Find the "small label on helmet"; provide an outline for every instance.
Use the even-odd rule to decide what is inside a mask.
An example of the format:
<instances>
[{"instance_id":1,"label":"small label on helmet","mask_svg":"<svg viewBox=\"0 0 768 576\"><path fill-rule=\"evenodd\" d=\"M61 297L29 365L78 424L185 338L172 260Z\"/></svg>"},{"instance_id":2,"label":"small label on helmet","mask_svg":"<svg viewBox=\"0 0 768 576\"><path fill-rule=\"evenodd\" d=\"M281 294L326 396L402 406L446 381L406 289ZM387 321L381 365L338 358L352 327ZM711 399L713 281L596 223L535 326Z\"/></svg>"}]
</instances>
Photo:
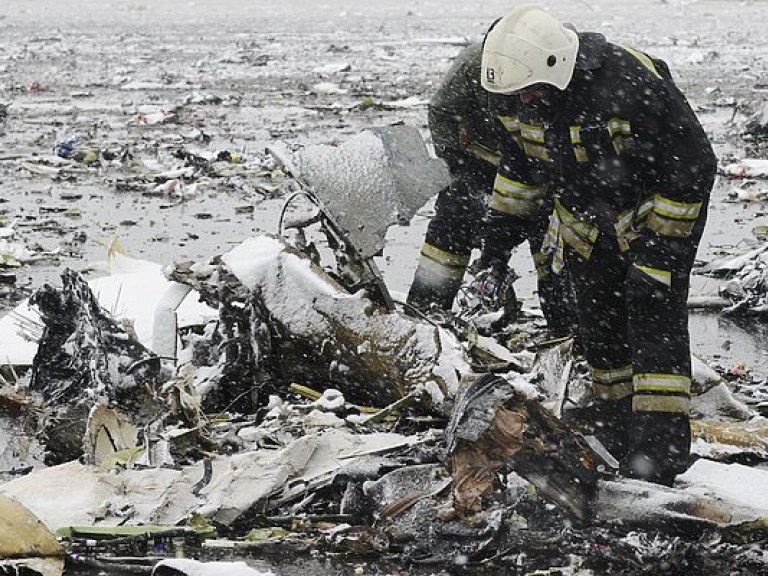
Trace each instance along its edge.
<instances>
[{"instance_id":1,"label":"small label on helmet","mask_svg":"<svg viewBox=\"0 0 768 576\"><path fill-rule=\"evenodd\" d=\"M493 84L495 81L495 69L493 68L488 67L487 69L486 67L486 78L487 82Z\"/></svg>"}]
</instances>

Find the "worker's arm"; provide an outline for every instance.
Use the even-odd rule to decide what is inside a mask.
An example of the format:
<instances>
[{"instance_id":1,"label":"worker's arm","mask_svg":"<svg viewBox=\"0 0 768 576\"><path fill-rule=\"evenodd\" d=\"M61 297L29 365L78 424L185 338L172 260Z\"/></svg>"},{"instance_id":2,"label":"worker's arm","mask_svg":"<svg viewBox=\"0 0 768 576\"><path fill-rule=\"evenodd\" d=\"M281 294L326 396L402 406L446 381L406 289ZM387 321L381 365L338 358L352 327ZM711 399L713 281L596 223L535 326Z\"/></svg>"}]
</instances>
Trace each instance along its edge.
<instances>
[{"instance_id":1,"label":"worker's arm","mask_svg":"<svg viewBox=\"0 0 768 576\"><path fill-rule=\"evenodd\" d=\"M696 222L705 206L713 183L716 171L716 158L706 135L694 113L683 96L671 81L665 81L650 95L633 126L636 133L636 172L641 175L647 196L652 196L653 208L647 220L647 228L661 237L684 239L691 236Z\"/></svg>"}]
</instances>

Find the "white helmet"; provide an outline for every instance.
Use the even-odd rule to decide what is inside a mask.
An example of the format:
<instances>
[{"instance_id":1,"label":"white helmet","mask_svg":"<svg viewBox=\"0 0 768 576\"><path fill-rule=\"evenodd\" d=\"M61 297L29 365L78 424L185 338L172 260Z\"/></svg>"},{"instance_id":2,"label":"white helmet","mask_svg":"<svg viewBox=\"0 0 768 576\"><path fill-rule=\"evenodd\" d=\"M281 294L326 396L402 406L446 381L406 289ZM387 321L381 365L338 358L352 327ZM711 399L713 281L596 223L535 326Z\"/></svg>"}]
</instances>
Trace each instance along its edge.
<instances>
[{"instance_id":1,"label":"white helmet","mask_svg":"<svg viewBox=\"0 0 768 576\"><path fill-rule=\"evenodd\" d=\"M495 23L486 35L482 53L482 71L481 84L487 91L504 94L515 92L537 83L551 84L562 90L566 88L572 77L579 45L578 35L537 6L525 5L516 8Z\"/></svg>"}]
</instances>

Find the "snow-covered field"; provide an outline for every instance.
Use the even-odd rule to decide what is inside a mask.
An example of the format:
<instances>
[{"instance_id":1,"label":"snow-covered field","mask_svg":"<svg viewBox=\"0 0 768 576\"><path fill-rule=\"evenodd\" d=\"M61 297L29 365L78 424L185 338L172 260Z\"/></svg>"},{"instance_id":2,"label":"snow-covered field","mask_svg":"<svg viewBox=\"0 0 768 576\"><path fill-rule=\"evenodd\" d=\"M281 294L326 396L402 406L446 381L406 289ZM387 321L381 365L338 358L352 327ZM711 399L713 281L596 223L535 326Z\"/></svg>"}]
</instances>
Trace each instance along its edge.
<instances>
[{"instance_id":1,"label":"snow-covered field","mask_svg":"<svg viewBox=\"0 0 768 576\"><path fill-rule=\"evenodd\" d=\"M2 0L0 7L0 104L10 104L6 121L0 123L0 226L14 226L15 240L34 252L36 245L58 256L1 271L16 274L15 289L6 290L0 281L0 314L44 282L56 282L64 267L81 269L106 258L106 245L115 234L132 254L163 264L186 260L207 260L257 232L275 232L283 198L290 186L263 151L279 140L291 146L344 141L367 127L405 122L426 132L426 103L454 55L466 42L479 39L489 24L513 5L509 1L395 0L373 3L362 0L203 1L167 0ZM637 2L626 0L554 0L544 4L580 29L602 31L612 41L634 45L666 60L711 135L722 166L749 153L740 133L749 104L768 98L768 1L680 0ZM691 322L695 351L726 366L740 362L764 378L768 373L768 330L756 323L742 324L697 312ZM768 225L768 211L762 201L732 200L741 183L723 179L716 186L700 257L707 260L726 252L744 250L756 227ZM404 291L411 280L429 212L428 207L407 227L392 229L380 264L391 290ZM100 166L52 159L55 145L77 135L82 151L108 152L112 159ZM516 257L522 295L530 296L532 270L525 250ZM715 281L699 277L693 285L696 293L715 292ZM766 180L756 180L749 197L765 197ZM194 175L179 181L191 164Z\"/></svg>"},{"instance_id":2,"label":"snow-covered field","mask_svg":"<svg viewBox=\"0 0 768 576\"><path fill-rule=\"evenodd\" d=\"M0 8L0 103L10 103L8 119L0 127L0 223L16 223L17 239L62 255L57 259L18 268L15 297L56 279L64 265L79 269L104 258L104 245L117 234L131 253L162 263L208 257L259 231L275 232L284 184L265 164L264 149L279 138L295 147L318 142L339 142L369 126L402 121L425 130L425 105L453 56L466 41L478 39L491 21L509 9L509 2L412 1L391 0L372 6L364 1L201 2L170 0L117 2L4 0ZM602 31L613 41L631 44L666 59L711 135L722 162L745 156L745 144L739 136L744 106L767 97L768 3L761 1L669 1L558 0L544 4L581 29ZM768 339L759 326L744 327L709 316L693 317L695 348L713 360L723 353L723 363L742 360L765 374L768 361L762 353ZM727 203L733 184L722 181L716 188L700 257L707 259L751 237L752 227L767 223L761 202ZM381 264L391 290L404 291L411 279L429 210L407 228L393 230ZM225 150L236 153L245 161L183 190L160 189L140 179L182 167L185 152L211 156ZM97 169L76 164L54 178L22 168L52 154L56 142L77 135L85 148L114 152L112 165ZM523 249L517 267L530 277L531 266ZM714 291L710 282L698 280L694 291ZM520 281L522 295L531 294L530 279ZM12 297L0 298L0 309L11 307ZM222 103L205 103L215 95Z\"/></svg>"},{"instance_id":3,"label":"snow-covered field","mask_svg":"<svg viewBox=\"0 0 768 576\"><path fill-rule=\"evenodd\" d=\"M425 130L425 104L454 56L466 41L479 39L489 24L511 6L507 1L395 0L372 4L361 0L214 2L174 0L103 2L95 0L4 0L0 6L0 103L11 104L5 124L0 123L0 223L16 222L17 236L29 246L61 251L61 258L16 269L16 297L49 281L56 282L64 265L78 269L104 258L104 245L117 234L130 252L162 263L211 257L258 231L276 232L284 184L264 167L264 149L279 138L296 147L317 142L340 142L366 127L402 121ZM768 96L766 55L768 51L768 3L761 1L700 1L556 0L544 4L582 30L601 30L613 41L631 44L666 59L713 138L720 159L745 156L745 144L739 137L743 106ZM759 328L696 315L692 323L696 350L725 364L742 360L765 375L767 335ZM761 202L726 203L732 184L723 182L716 188L700 256L707 259L751 236L753 226L767 223ZM136 180L184 166L178 153L214 154L225 150L238 153L246 163L182 191L183 201ZM404 291L411 280L429 211L425 211L410 227L393 230L381 265L391 290ZM32 173L21 166L51 155L56 142L77 135L85 147L114 152L118 157L109 167L68 169L58 178ZM519 284L522 295L531 295L531 266L523 249L516 264L526 276ZM714 291L710 282L696 281L695 290ZM14 299L0 296L0 310L10 307ZM204 104L212 95L224 99L221 104ZM152 123L175 111L175 115L159 125Z\"/></svg>"}]
</instances>

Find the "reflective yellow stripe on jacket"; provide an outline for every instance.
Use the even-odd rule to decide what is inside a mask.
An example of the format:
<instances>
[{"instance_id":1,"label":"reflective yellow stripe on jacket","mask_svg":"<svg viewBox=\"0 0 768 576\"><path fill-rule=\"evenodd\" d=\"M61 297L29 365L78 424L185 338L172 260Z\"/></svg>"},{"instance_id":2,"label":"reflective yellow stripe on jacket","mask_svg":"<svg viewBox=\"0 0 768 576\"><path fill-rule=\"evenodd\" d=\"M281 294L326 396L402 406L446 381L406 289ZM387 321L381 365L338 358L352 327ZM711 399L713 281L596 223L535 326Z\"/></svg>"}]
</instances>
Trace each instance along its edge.
<instances>
[{"instance_id":1,"label":"reflective yellow stripe on jacket","mask_svg":"<svg viewBox=\"0 0 768 576\"><path fill-rule=\"evenodd\" d=\"M641 64L653 74L656 78L661 79L662 77L652 59L646 54L630 46L622 46L622 48L637 59Z\"/></svg>"},{"instance_id":2,"label":"reflective yellow stripe on jacket","mask_svg":"<svg viewBox=\"0 0 768 576\"><path fill-rule=\"evenodd\" d=\"M589 258L598 235L599 231L597 227L578 219L572 214L556 199L555 202L555 213L560 222L560 235L565 243L572 247L585 259Z\"/></svg>"},{"instance_id":3,"label":"reflective yellow stripe on jacket","mask_svg":"<svg viewBox=\"0 0 768 576\"><path fill-rule=\"evenodd\" d=\"M513 139L522 150L523 146L523 141L520 134L520 124L518 116L511 116L499 115L498 118L504 127L510 134Z\"/></svg>"},{"instance_id":4,"label":"reflective yellow stripe on jacket","mask_svg":"<svg viewBox=\"0 0 768 576\"><path fill-rule=\"evenodd\" d=\"M653 200L653 212L649 215L647 223L648 227L659 235L685 238L691 235L695 223L701 211L702 203L698 202L685 203L669 199L657 193Z\"/></svg>"},{"instance_id":5,"label":"reflective yellow stripe on jacket","mask_svg":"<svg viewBox=\"0 0 768 576\"><path fill-rule=\"evenodd\" d=\"M551 267L553 272L560 273L564 267L564 248L567 243L585 260L589 259L599 232L597 227L579 220L574 216L560 203L559 199L555 199L553 212L550 217L549 226L542 245L542 252L552 257Z\"/></svg>"},{"instance_id":6,"label":"reflective yellow stripe on jacket","mask_svg":"<svg viewBox=\"0 0 768 576\"><path fill-rule=\"evenodd\" d=\"M513 180L497 174L494 184L493 193L488 207L504 214L527 217L535 215L544 194L542 188Z\"/></svg>"},{"instance_id":7,"label":"reflective yellow stripe on jacket","mask_svg":"<svg viewBox=\"0 0 768 576\"><path fill-rule=\"evenodd\" d=\"M645 225L647 219L653 208L653 200L648 200L642 204L636 209L630 210L622 214L615 225L617 240L621 250L626 251L629 247L629 243L638 237L640 229Z\"/></svg>"},{"instance_id":8,"label":"reflective yellow stripe on jacket","mask_svg":"<svg viewBox=\"0 0 768 576\"><path fill-rule=\"evenodd\" d=\"M629 121L621 118L614 117L608 120L607 129L611 138L614 149L617 155L621 154L625 151L631 149L634 145L631 123Z\"/></svg>"},{"instance_id":9,"label":"reflective yellow stripe on jacket","mask_svg":"<svg viewBox=\"0 0 768 576\"><path fill-rule=\"evenodd\" d=\"M523 149L527 156L547 161L551 159L545 144L545 131L543 126L532 125L521 122L519 124L521 137L523 144Z\"/></svg>"}]
</instances>

